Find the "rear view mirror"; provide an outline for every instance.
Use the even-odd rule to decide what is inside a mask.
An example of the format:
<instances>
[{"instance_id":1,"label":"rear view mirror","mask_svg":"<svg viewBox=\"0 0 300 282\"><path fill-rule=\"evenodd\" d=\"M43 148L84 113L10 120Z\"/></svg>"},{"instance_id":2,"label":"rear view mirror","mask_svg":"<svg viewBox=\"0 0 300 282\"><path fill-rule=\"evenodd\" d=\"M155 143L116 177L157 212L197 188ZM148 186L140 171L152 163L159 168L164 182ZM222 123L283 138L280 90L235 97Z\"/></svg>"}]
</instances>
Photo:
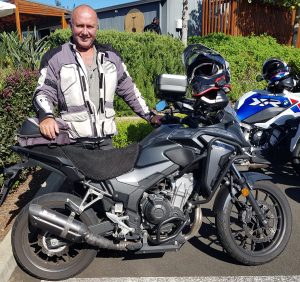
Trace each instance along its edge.
<instances>
[{"instance_id":1,"label":"rear view mirror","mask_svg":"<svg viewBox=\"0 0 300 282\"><path fill-rule=\"evenodd\" d=\"M157 109L155 110L159 112L164 110L168 107L168 103L164 100L162 100L157 103L155 108Z\"/></svg>"}]
</instances>

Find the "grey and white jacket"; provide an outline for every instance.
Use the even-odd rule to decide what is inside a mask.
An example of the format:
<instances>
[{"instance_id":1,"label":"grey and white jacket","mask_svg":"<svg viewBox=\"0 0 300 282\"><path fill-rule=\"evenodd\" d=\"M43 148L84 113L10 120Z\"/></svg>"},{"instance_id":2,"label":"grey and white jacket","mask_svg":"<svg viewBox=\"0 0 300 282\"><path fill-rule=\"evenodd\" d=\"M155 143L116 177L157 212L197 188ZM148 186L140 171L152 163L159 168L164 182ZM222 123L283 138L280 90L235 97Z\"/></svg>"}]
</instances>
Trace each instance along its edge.
<instances>
[{"instance_id":1,"label":"grey and white jacket","mask_svg":"<svg viewBox=\"0 0 300 282\"><path fill-rule=\"evenodd\" d=\"M150 112L141 94L128 73L125 65L117 52L108 45L103 45L95 44L97 52L97 63L99 74L99 83L100 93L99 110L97 110L90 97L87 71L82 59L75 46L72 42L68 42L57 48L51 50L46 53L41 60L40 75L34 95L33 103L38 115L40 121L48 117L55 117L56 106L62 119L66 122L69 127L69 134L71 138L90 137L88 138L103 137L116 134L116 125L114 120L115 112L113 106L114 94L117 93L133 110L137 114L146 120L150 120Z\"/></svg>"}]
</instances>

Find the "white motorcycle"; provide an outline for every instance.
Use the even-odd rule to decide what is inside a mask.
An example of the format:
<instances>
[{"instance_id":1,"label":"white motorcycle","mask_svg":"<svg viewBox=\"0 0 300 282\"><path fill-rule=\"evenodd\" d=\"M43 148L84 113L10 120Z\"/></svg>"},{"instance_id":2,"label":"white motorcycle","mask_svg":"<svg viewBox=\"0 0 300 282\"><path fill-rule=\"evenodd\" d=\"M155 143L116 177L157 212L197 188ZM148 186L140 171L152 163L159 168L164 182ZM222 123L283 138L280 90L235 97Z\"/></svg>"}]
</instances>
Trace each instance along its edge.
<instances>
[{"instance_id":1,"label":"white motorcycle","mask_svg":"<svg viewBox=\"0 0 300 282\"><path fill-rule=\"evenodd\" d=\"M282 163L291 162L296 172L300 175L300 88L299 77L291 75L291 70L286 63L278 59L271 58L264 62L262 76L258 77L258 81L264 79L268 82L268 86L266 90L253 90L243 95L235 104L235 110L246 139L251 144L252 155L260 159L261 157L265 159L270 163Z\"/></svg>"}]
</instances>

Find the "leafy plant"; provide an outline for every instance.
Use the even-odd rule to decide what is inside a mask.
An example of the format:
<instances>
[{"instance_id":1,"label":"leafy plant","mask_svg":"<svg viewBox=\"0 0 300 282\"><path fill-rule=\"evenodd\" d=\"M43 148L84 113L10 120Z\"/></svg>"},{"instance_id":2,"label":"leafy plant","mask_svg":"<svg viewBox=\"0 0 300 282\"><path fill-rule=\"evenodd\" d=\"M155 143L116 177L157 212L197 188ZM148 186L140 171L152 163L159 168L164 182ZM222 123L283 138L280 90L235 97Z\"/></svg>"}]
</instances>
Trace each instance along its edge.
<instances>
[{"instance_id":1,"label":"leafy plant","mask_svg":"<svg viewBox=\"0 0 300 282\"><path fill-rule=\"evenodd\" d=\"M296 6L300 7L300 4L299 0L256 0L259 2L270 4L278 6L290 7L294 7Z\"/></svg>"},{"instance_id":2,"label":"leafy plant","mask_svg":"<svg viewBox=\"0 0 300 282\"><path fill-rule=\"evenodd\" d=\"M0 144L0 167L2 167L10 164L16 162L17 156L11 153L10 146L16 142L15 137L16 129L20 126L27 116L33 116L34 113L32 105L32 94L36 86L38 74L37 71L25 70L21 70L9 76L8 75L4 82L3 89L0 94L0 137L1 135Z\"/></svg>"},{"instance_id":3,"label":"leafy plant","mask_svg":"<svg viewBox=\"0 0 300 282\"><path fill-rule=\"evenodd\" d=\"M13 32L9 33L4 32L0 34L1 46L1 51L0 56L5 64L12 66L17 69L24 68L33 70L38 68L42 55L48 50L49 46L49 42L47 41L47 37L37 40L31 35L26 36L23 40L20 41L17 32Z\"/></svg>"},{"instance_id":4,"label":"leafy plant","mask_svg":"<svg viewBox=\"0 0 300 282\"><path fill-rule=\"evenodd\" d=\"M121 148L126 146L132 143L140 141L146 136L153 130L153 128L150 124L145 121L141 119L134 119L130 118L126 119L122 118L117 120L117 127L118 133L117 135L113 137L113 143L114 147L119 148Z\"/></svg>"}]
</instances>

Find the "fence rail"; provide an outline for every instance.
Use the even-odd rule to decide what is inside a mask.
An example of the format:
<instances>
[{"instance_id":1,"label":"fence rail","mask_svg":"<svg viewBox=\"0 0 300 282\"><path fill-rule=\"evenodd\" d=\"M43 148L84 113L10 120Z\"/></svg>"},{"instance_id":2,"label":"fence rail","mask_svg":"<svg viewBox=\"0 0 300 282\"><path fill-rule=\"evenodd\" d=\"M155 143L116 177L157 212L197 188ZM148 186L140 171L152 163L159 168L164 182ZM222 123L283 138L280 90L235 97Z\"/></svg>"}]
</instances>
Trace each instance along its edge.
<instances>
[{"instance_id":1,"label":"fence rail","mask_svg":"<svg viewBox=\"0 0 300 282\"><path fill-rule=\"evenodd\" d=\"M295 9L291 9L258 3L249 3L245 0L203 0L202 5L202 35L206 35L215 32L222 32L226 34L247 36L253 34L259 35L265 33L269 34L277 39L279 43L288 45L292 44L296 11ZM296 47L300 48L300 23L299 25Z\"/></svg>"}]
</instances>

